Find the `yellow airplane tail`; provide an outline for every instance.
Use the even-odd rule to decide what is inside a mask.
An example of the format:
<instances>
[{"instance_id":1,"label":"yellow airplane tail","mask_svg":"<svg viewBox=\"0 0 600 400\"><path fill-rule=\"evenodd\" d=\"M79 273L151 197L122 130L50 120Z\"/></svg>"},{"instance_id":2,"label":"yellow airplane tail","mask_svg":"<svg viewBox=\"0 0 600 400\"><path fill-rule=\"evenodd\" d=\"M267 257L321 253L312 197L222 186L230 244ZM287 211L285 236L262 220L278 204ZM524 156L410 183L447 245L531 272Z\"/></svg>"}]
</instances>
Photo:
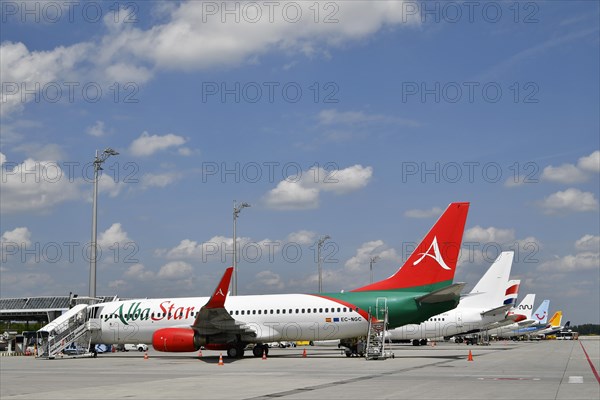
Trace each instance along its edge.
<instances>
[{"instance_id":1,"label":"yellow airplane tail","mask_svg":"<svg viewBox=\"0 0 600 400\"><path fill-rule=\"evenodd\" d=\"M562 315L562 311L556 311L549 321L549 325L552 327L557 327L561 326Z\"/></svg>"}]
</instances>

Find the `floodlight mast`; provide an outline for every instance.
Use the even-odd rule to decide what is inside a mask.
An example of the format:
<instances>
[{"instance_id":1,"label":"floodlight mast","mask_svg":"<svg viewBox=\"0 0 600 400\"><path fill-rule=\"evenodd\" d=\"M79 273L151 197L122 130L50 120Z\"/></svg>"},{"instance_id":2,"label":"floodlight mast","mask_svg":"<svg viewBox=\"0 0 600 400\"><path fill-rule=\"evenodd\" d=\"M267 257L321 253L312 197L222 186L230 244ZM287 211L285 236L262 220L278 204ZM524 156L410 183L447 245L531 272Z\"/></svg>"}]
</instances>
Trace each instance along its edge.
<instances>
[{"instance_id":1,"label":"floodlight mast","mask_svg":"<svg viewBox=\"0 0 600 400\"><path fill-rule=\"evenodd\" d=\"M233 268L233 285L232 295L237 297L238 291L238 278L237 273L238 269L237 265L238 261L237 242L236 231L237 219L242 209L247 207L251 207L250 203L243 202L240 204L238 206L236 200L234 200L233 215Z\"/></svg>"},{"instance_id":2,"label":"floodlight mast","mask_svg":"<svg viewBox=\"0 0 600 400\"><path fill-rule=\"evenodd\" d=\"M111 148L106 148L100 155L97 149L93 164L94 166L93 195L92 226L91 244L90 265L89 290L89 298L96 298L96 283L97 251L97 203L98 187L99 171L103 170L101 165L111 156L119 155L120 154Z\"/></svg>"}]
</instances>

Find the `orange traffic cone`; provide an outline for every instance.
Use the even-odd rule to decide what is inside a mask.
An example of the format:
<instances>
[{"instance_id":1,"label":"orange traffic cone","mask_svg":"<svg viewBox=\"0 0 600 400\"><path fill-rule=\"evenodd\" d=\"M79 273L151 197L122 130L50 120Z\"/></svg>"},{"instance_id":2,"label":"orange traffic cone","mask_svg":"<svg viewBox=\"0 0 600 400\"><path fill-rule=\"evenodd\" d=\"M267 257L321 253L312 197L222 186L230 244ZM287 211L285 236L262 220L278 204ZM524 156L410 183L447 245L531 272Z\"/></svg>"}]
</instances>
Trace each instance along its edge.
<instances>
[{"instance_id":1,"label":"orange traffic cone","mask_svg":"<svg viewBox=\"0 0 600 400\"><path fill-rule=\"evenodd\" d=\"M144 356L144 360L148 360L149 357L148 356L147 351Z\"/></svg>"},{"instance_id":2,"label":"orange traffic cone","mask_svg":"<svg viewBox=\"0 0 600 400\"><path fill-rule=\"evenodd\" d=\"M266 353L265 349L264 351L263 349L262 360L267 360Z\"/></svg>"},{"instance_id":3,"label":"orange traffic cone","mask_svg":"<svg viewBox=\"0 0 600 400\"><path fill-rule=\"evenodd\" d=\"M307 353L305 347L303 351L302 357L305 358L307 357Z\"/></svg>"},{"instance_id":4,"label":"orange traffic cone","mask_svg":"<svg viewBox=\"0 0 600 400\"><path fill-rule=\"evenodd\" d=\"M198 358L201 358L202 356L202 351L200 350L199 349Z\"/></svg>"},{"instance_id":5,"label":"orange traffic cone","mask_svg":"<svg viewBox=\"0 0 600 400\"><path fill-rule=\"evenodd\" d=\"M473 358L471 350L469 350L468 357L468 361L473 361Z\"/></svg>"},{"instance_id":6,"label":"orange traffic cone","mask_svg":"<svg viewBox=\"0 0 600 400\"><path fill-rule=\"evenodd\" d=\"M225 365L224 364L222 356L222 353L220 353L218 365L221 366Z\"/></svg>"}]
</instances>

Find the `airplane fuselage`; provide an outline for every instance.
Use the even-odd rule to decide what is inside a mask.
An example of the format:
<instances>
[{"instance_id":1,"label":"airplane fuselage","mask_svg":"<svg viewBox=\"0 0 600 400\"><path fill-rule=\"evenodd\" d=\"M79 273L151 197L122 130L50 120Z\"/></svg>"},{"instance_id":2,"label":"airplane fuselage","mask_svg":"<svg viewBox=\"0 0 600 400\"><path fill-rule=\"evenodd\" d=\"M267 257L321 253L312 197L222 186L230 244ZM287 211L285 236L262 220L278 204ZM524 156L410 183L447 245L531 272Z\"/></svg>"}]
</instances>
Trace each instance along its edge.
<instances>
[{"instance_id":1,"label":"airplane fuselage","mask_svg":"<svg viewBox=\"0 0 600 400\"><path fill-rule=\"evenodd\" d=\"M302 294L261 295L251 296L228 296L225 303L225 309L236 322L246 326L257 334L253 337L244 337L243 342L259 342L309 340L325 340L347 338L365 335L368 327L369 309L375 319L382 318L384 308L387 307L390 327L395 327L410 323L419 322L454 307L458 304L458 299L441 303L429 304L419 304L415 298L428 292L355 292L316 295ZM90 321L93 342L114 344L127 343L152 343L152 335L157 329L178 327L189 328L193 325L200 308L208 301L208 297L188 298L142 299L103 303L91 307L97 309L91 312L94 317Z\"/></svg>"}]
</instances>

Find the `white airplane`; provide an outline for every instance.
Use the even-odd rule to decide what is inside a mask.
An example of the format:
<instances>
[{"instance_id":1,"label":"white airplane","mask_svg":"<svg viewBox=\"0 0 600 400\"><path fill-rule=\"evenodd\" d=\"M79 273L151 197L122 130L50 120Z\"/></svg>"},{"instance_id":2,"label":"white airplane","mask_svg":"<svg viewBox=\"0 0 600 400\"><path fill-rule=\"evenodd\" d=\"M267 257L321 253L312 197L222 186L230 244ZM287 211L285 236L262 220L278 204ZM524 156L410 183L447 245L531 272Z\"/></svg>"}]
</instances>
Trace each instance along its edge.
<instances>
[{"instance_id":1,"label":"white airplane","mask_svg":"<svg viewBox=\"0 0 600 400\"><path fill-rule=\"evenodd\" d=\"M550 320L547 328L535 333L541 336L546 337L544 336L555 335L560 332L570 329L570 321L567 321L564 326L559 325L562 323L562 311L557 311L554 316Z\"/></svg>"},{"instance_id":2,"label":"white airplane","mask_svg":"<svg viewBox=\"0 0 600 400\"><path fill-rule=\"evenodd\" d=\"M155 350L167 352L191 352L199 349L226 350L229 357L242 357L247 344L254 343L253 356L259 356L269 351L266 343L278 341L321 340L340 339L366 335L368 328L368 318L381 319L383 310L387 307L389 325L393 327L419 322L456 307L459 301L463 283L452 284L470 203L452 203L400 269L387 279L346 292L319 294L296 294L237 296L227 296L231 276L233 268L228 268L211 297L143 299L102 303L91 306L88 312L91 317L92 343L109 343L113 344L136 343L152 344Z\"/></svg>"},{"instance_id":3,"label":"white airplane","mask_svg":"<svg viewBox=\"0 0 600 400\"><path fill-rule=\"evenodd\" d=\"M547 318L547 312L550 300L544 300L534 313L529 312L524 312L523 314L526 318L519 322L494 329L488 330L488 334L502 338L510 338L512 337L526 334L530 332L532 333L546 326ZM535 295L527 295L522 304L526 311L529 311L532 307L532 305L524 304L528 296L535 297Z\"/></svg>"},{"instance_id":4,"label":"white airplane","mask_svg":"<svg viewBox=\"0 0 600 400\"><path fill-rule=\"evenodd\" d=\"M467 296L462 298L459 305L454 309L432 317L420 324L412 324L393 329L388 332L388 336L392 341L412 340L413 345L425 345L428 339L447 337L463 334L478 332L488 325L505 319L506 315L512 304L504 304L505 295L507 291L507 284L511 269L514 252L502 252Z\"/></svg>"}]
</instances>

